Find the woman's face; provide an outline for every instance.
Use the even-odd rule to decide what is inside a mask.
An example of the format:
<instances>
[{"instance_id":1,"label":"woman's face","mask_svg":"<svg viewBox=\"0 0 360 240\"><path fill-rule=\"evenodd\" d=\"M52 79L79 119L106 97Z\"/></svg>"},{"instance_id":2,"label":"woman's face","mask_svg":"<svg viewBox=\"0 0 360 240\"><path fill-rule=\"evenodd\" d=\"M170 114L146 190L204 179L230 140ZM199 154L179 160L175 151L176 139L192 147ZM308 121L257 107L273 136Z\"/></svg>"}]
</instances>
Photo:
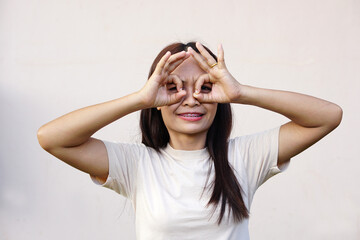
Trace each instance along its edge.
<instances>
[{"instance_id":1,"label":"woman's face","mask_svg":"<svg viewBox=\"0 0 360 240\"><path fill-rule=\"evenodd\" d=\"M175 69L172 73L178 76L183 82L183 87L186 92L186 94L180 102L172 105L161 107L161 111L162 117L167 128L171 139L183 135L204 136L206 139L206 134L212 123L215 117L217 109L217 103L200 103L197 99L192 96L195 91L195 83L199 76L205 73L199 66L194 58L191 56ZM205 93L211 91L211 84L208 83L203 86L201 91ZM176 91L176 87L174 84L166 87L171 91Z\"/></svg>"}]
</instances>

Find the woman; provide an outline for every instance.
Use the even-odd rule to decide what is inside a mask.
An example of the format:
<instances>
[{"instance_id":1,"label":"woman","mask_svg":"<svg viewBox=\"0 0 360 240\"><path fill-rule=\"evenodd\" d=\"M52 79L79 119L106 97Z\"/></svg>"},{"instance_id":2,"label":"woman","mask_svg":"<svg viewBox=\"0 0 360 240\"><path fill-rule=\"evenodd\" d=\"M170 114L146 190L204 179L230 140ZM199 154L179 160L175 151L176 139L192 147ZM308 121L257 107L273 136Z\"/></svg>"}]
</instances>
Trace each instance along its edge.
<instances>
[{"instance_id":1,"label":"woman","mask_svg":"<svg viewBox=\"0 0 360 240\"><path fill-rule=\"evenodd\" d=\"M198 43L191 42L187 44L178 43L170 45L161 51L152 66L147 84L139 91L118 99L81 109L65 115L46 124L39 129L38 134L39 143L45 150L70 165L90 174L95 182L112 189L132 200L136 215L136 234L138 239L249 239L248 226L249 209L256 189L270 177L277 173L295 156L325 136L339 125L342 117L342 109L333 103L306 95L290 92L257 88L241 84L231 75L225 65L223 47L218 45L218 58L205 47ZM249 104L279 113L290 119L288 123L276 128L256 134L229 139L232 124L230 103ZM124 116L137 110L142 110L141 115L142 144L117 144L99 140L91 137L96 131Z\"/></svg>"}]
</instances>

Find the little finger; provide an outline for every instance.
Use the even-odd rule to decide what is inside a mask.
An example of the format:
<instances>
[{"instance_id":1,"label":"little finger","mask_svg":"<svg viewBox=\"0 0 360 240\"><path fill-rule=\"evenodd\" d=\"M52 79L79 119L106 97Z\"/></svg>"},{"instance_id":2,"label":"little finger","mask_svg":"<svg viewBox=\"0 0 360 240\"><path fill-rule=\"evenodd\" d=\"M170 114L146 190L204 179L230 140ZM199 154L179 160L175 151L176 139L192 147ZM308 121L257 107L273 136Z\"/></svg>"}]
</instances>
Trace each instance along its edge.
<instances>
[{"instance_id":1,"label":"little finger","mask_svg":"<svg viewBox=\"0 0 360 240\"><path fill-rule=\"evenodd\" d=\"M218 47L218 62L220 67L222 67L226 68L226 67L224 59L224 51L222 45L223 44L219 44Z\"/></svg>"},{"instance_id":2,"label":"little finger","mask_svg":"<svg viewBox=\"0 0 360 240\"><path fill-rule=\"evenodd\" d=\"M157 65L154 71L154 73L159 75L159 73L160 75L167 61L171 55L171 52L169 51L168 50L160 60Z\"/></svg>"}]
</instances>

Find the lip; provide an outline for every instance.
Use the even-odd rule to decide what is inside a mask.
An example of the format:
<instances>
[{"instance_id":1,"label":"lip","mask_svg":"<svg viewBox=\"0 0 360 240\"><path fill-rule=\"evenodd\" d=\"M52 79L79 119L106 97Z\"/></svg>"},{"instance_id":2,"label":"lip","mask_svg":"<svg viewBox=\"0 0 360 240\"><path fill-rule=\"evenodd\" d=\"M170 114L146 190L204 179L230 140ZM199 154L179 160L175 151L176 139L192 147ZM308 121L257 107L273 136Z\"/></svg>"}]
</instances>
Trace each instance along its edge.
<instances>
[{"instance_id":1,"label":"lip","mask_svg":"<svg viewBox=\"0 0 360 240\"><path fill-rule=\"evenodd\" d=\"M198 121L202 119L204 115L203 113L195 112L184 112L186 113L182 113L178 114L179 118L180 118L187 121Z\"/></svg>"}]
</instances>

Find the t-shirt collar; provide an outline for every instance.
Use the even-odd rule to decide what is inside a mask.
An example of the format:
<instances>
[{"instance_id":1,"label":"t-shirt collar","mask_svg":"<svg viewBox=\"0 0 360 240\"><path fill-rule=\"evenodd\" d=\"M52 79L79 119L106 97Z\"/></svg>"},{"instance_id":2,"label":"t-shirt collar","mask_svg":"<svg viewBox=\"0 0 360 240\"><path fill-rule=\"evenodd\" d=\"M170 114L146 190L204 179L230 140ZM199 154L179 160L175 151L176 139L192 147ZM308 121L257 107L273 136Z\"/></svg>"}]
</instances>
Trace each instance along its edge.
<instances>
[{"instance_id":1,"label":"t-shirt collar","mask_svg":"<svg viewBox=\"0 0 360 240\"><path fill-rule=\"evenodd\" d=\"M175 159L180 160L199 160L208 159L210 156L207 148L205 148L198 150L178 150L171 147L169 143L168 143L164 150L167 153Z\"/></svg>"}]
</instances>

